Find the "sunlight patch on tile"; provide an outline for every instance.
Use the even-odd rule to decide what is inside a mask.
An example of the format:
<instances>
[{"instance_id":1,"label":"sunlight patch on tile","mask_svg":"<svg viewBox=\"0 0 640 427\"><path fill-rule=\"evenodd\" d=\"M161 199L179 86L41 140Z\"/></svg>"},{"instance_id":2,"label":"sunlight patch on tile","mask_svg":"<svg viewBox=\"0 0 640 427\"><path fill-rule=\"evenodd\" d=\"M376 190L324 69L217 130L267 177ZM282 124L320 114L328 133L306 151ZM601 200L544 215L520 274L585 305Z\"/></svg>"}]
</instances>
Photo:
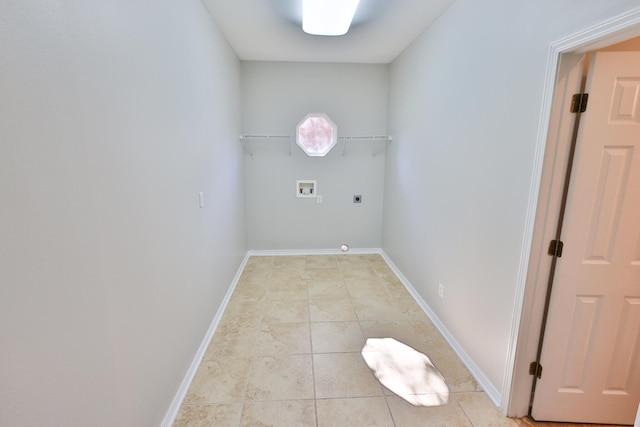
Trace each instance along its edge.
<instances>
[{"instance_id":1,"label":"sunlight patch on tile","mask_svg":"<svg viewBox=\"0 0 640 427\"><path fill-rule=\"evenodd\" d=\"M428 356L392 338L368 338L361 353L366 363L381 384L400 397L415 406L435 406L444 405L448 402L449 390L442 375L433 364Z\"/></svg>"}]
</instances>

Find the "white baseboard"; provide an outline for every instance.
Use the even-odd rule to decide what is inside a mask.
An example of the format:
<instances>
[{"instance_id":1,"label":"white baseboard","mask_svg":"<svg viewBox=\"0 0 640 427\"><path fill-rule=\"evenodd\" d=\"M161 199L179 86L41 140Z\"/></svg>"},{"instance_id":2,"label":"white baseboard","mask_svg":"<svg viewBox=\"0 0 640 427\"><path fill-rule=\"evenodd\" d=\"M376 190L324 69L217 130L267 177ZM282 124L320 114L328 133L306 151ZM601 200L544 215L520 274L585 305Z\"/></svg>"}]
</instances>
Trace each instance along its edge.
<instances>
[{"instance_id":1,"label":"white baseboard","mask_svg":"<svg viewBox=\"0 0 640 427\"><path fill-rule=\"evenodd\" d=\"M217 311L203 340L175 396L161 424L161 427L171 427L177 416L183 401L196 374L203 357L218 326L225 310L235 289L250 255L247 253L238 269L234 278L220 306Z\"/></svg>"},{"instance_id":2,"label":"white baseboard","mask_svg":"<svg viewBox=\"0 0 640 427\"><path fill-rule=\"evenodd\" d=\"M380 253L385 261L401 281L405 287L446 340L460 359L495 405L499 408L502 396L500 391L496 388L477 365L466 352L444 325L433 311L411 284L407 278L402 274L385 252L381 250Z\"/></svg>"},{"instance_id":3,"label":"white baseboard","mask_svg":"<svg viewBox=\"0 0 640 427\"><path fill-rule=\"evenodd\" d=\"M243 270L250 256L278 256L344 254L340 249L310 249L308 250L252 250L248 251L235 276L187 372L162 422L160 427L171 427L178 413L199 366L239 280ZM400 271L381 248L362 248L360 249L350 249L346 254L380 254L402 283L436 327L493 402L498 407L501 400L501 394L489 380L442 323L429 306L422 298L408 280ZM637 420L635 427L640 427Z\"/></svg>"},{"instance_id":4,"label":"white baseboard","mask_svg":"<svg viewBox=\"0 0 640 427\"><path fill-rule=\"evenodd\" d=\"M285 249L279 250L250 250L248 253L249 256L293 256L316 255L338 255L361 254L382 254L382 250L379 248L351 248L346 252L344 252L339 249L295 249L289 250Z\"/></svg>"}]
</instances>

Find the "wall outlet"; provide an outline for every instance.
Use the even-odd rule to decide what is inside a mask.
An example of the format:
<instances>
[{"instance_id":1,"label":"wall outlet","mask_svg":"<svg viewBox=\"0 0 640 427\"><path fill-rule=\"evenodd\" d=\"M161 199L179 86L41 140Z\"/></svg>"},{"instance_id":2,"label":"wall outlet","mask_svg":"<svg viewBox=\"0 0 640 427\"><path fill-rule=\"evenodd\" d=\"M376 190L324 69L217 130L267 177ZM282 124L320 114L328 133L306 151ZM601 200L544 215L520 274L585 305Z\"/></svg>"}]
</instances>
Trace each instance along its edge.
<instances>
[{"instance_id":1,"label":"wall outlet","mask_svg":"<svg viewBox=\"0 0 640 427\"><path fill-rule=\"evenodd\" d=\"M444 287L442 283L439 283L438 288L438 294L440 298L443 298L443 289Z\"/></svg>"}]
</instances>

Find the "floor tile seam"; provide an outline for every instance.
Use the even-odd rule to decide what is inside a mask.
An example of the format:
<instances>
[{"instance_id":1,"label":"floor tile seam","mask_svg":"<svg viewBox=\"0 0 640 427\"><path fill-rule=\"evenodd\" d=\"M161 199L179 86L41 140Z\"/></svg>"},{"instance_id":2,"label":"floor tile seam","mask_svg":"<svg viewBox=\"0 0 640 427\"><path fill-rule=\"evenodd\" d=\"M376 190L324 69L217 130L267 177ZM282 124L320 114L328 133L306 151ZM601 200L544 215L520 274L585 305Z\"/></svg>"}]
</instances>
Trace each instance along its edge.
<instances>
[{"instance_id":1,"label":"floor tile seam","mask_svg":"<svg viewBox=\"0 0 640 427\"><path fill-rule=\"evenodd\" d=\"M360 322L396 322L407 321L410 320L406 317L388 317L374 318L364 317L362 318L358 318L359 323Z\"/></svg>"},{"instance_id":2,"label":"floor tile seam","mask_svg":"<svg viewBox=\"0 0 640 427\"><path fill-rule=\"evenodd\" d=\"M331 352L324 351L320 352L312 353L312 355L335 355L354 354L361 354L361 351L343 351Z\"/></svg>"},{"instance_id":3,"label":"floor tile seam","mask_svg":"<svg viewBox=\"0 0 640 427\"><path fill-rule=\"evenodd\" d=\"M471 418L460 401L457 397L458 394L460 394L460 392L453 394L455 398L455 401L462 411L464 415L467 419L470 425L471 425L475 427ZM482 426L477 426L480 427Z\"/></svg>"},{"instance_id":4,"label":"floor tile seam","mask_svg":"<svg viewBox=\"0 0 640 427\"><path fill-rule=\"evenodd\" d=\"M386 395L374 395L370 396L363 396L343 397L323 397L315 399L318 401L329 401L336 400L357 399L369 399L373 398L386 397Z\"/></svg>"},{"instance_id":5,"label":"floor tile seam","mask_svg":"<svg viewBox=\"0 0 640 427\"><path fill-rule=\"evenodd\" d=\"M330 400L350 399L354 399L363 398L361 399L368 398L385 397L384 391L380 394L365 394L351 395L339 396L341 395L335 396L327 396L317 397L315 401Z\"/></svg>"},{"instance_id":6,"label":"floor tile seam","mask_svg":"<svg viewBox=\"0 0 640 427\"><path fill-rule=\"evenodd\" d=\"M307 304L308 310L309 320L310 340L310 346L312 354L314 353L313 334L312 336L311 327L311 323L312 323L310 318L311 316L311 304L309 299ZM315 389L314 387L314 391L315 393Z\"/></svg>"},{"instance_id":7,"label":"floor tile seam","mask_svg":"<svg viewBox=\"0 0 640 427\"><path fill-rule=\"evenodd\" d=\"M271 279L273 273L273 269L272 268L266 269L248 269L245 267L244 271L243 269L243 274L246 272L258 271L267 272L269 272L268 273L265 278L261 279L261 281L267 281Z\"/></svg>"},{"instance_id":8,"label":"floor tile seam","mask_svg":"<svg viewBox=\"0 0 640 427\"><path fill-rule=\"evenodd\" d=\"M378 386L379 390L381 394L370 395L344 396L322 397L316 397L316 399L340 399L364 397L372 397L385 396L385 391L384 387L374 375L374 378ZM329 353L317 353L317 355L324 355L345 354L350 354L361 355L361 350L356 352ZM361 358L360 360L371 375L373 375L365 361Z\"/></svg>"},{"instance_id":9,"label":"floor tile seam","mask_svg":"<svg viewBox=\"0 0 640 427\"><path fill-rule=\"evenodd\" d=\"M344 279L345 275L344 272L344 268L338 260L337 265L338 263L338 269L340 273L341 278L342 277L344 283Z\"/></svg>"},{"instance_id":10,"label":"floor tile seam","mask_svg":"<svg viewBox=\"0 0 640 427\"><path fill-rule=\"evenodd\" d=\"M232 400L227 400L219 399L194 403L185 403L181 406L188 406L199 407L217 405L232 405L243 404L245 400L243 397L242 399Z\"/></svg>"},{"instance_id":11,"label":"floor tile seam","mask_svg":"<svg viewBox=\"0 0 640 427\"><path fill-rule=\"evenodd\" d=\"M317 400L315 398L299 399L250 399L246 398L239 400L228 401L230 400L221 400L209 401L201 403L186 403L181 406L188 407L203 407L217 405L244 405L250 403L286 402L290 402L305 401L309 402Z\"/></svg>"},{"instance_id":12,"label":"floor tile seam","mask_svg":"<svg viewBox=\"0 0 640 427\"><path fill-rule=\"evenodd\" d=\"M363 326L361 321L358 318L358 322L362 336L366 345L366 342L368 338L366 334ZM356 314L356 319L357 317L357 312Z\"/></svg>"},{"instance_id":13,"label":"floor tile seam","mask_svg":"<svg viewBox=\"0 0 640 427\"><path fill-rule=\"evenodd\" d=\"M449 395L453 395L470 394L486 394L486 392L482 391L450 391Z\"/></svg>"},{"instance_id":14,"label":"floor tile seam","mask_svg":"<svg viewBox=\"0 0 640 427\"><path fill-rule=\"evenodd\" d=\"M318 398L317 396L315 384L315 368L314 363L315 363L313 355L318 354L344 354L349 353L356 354L360 354L360 352L329 352L317 353L313 351L313 339L310 333L310 343L312 350L311 356L312 372L313 390L314 396L314 400L316 403ZM357 320L361 333L364 339L364 334L360 323L360 319ZM311 301L312 299L309 293L309 287L307 287L307 300ZM347 290L347 294L350 300L351 305L353 306L353 301L351 301L352 295ZM351 399L356 398L363 397L365 396L356 396L352 397L341 397L342 399L347 398ZM330 298L325 298L314 296L313 299L332 299ZM316 406L316 426L318 422L317 417L317 403ZM385 391L381 390L381 396L384 397L384 392ZM309 313L309 323L312 323L310 316L310 310ZM260 326L264 323L261 318ZM315 323L324 323L322 322L312 322ZM344 285L344 280L342 280L342 281Z\"/></svg>"},{"instance_id":15,"label":"floor tile seam","mask_svg":"<svg viewBox=\"0 0 640 427\"><path fill-rule=\"evenodd\" d=\"M389 402L389 399L394 395L389 395L385 394L384 397L387 407L387 409L389 412L394 427L400 427L396 421L392 409L391 411L391 406Z\"/></svg>"},{"instance_id":16,"label":"floor tile seam","mask_svg":"<svg viewBox=\"0 0 640 427\"><path fill-rule=\"evenodd\" d=\"M271 357L290 356L299 356L312 355L316 353L306 352L294 352L290 353L288 352L284 352L282 353L269 353L257 354L255 355L255 359L257 359L265 357Z\"/></svg>"},{"instance_id":17,"label":"floor tile seam","mask_svg":"<svg viewBox=\"0 0 640 427\"><path fill-rule=\"evenodd\" d=\"M345 351L333 352L329 352L323 351L325 352L321 352L311 353L314 355L327 355L346 354L356 354L361 355L362 352L360 351Z\"/></svg>"},{"instance_id":18,"label":"floor tile seam","mask_svg":"<svg viewBox=\"0 0 640 427\"><path fill-rule=\"evenodd\" d=\"M212 404L237 405L247 402L261 402L257 400L249 400L251 401L214 403ZM320 399L350 399L372 397L378 397L376 396L358 396L354 397L342 397L322 398ZM462 391L452 392L452 394L457 395L467 393L480 393L483 391L472 390L468 391ZM206 406L210 404L187 404L184 406ZM315 377L315 373L313 367L313 357L311 357L312 365L312 375ZM310 399L287 399L282 401L301 400L312 400ZM388 398L392 395L383 395L387 401L387 407L388 405ZM313 380L314 384L314 395L316 397L315 382L315 378ZM319 354L336 354L333 352L328 353L316 353ZM362 332L362 325L360 320L356 320L359 322ZM317 422L317 404L316 406L316 424ZM320 322L315 322L313 323L329 322L331 321L322 321ZM373 320L366 320L369 321L380 321L377 319ZM262 319L258 324L262 325ZM307 323L305 322L294 322L297 323ZM254 345L254 348L257 344L257 340ZM312 323L310 318L308 323ZM465 411L465 416L469 418L466 413ZM341 321L345 323L350 321ZM264 307L263 309L262 316L264 313ZM263 400L267 402L271 400ZM353 353L351 352L343 352L346 353ZM387 319L380 319L383 321ZM288 323L294 323L293 321ZM314 400L318 400L315 397Z\"/></svg>"},{"instance_id":19,"label":"floor tile seam","mask_svg":"<svg viewBox=\"0 0 640 427\"><path fill-rule=\"evenodd\" d=\"M276 399L255 399L251 400L247 399L243 400L242 403L267 403L272 402L276 403L289 402L300 402L298 401L306 402L310 402L316 400L315 398L307 398L295 399L280 398Z\"/></svg>"},{"instance_id":20,"label":"floor tile seam","mask_svg":"<svg viewBox=\"0 0 640 427\"><path fill-rule=\"evenodd\" d=\"M314 297L309 297L309 300L317 301L322 300L329 300L344 299L348 299L348 297L340 296L312 296Z\"/></svg>"},{"instance_id":21,"label":"floor tile seam","mask_svg":"<svg viewBox=\"0 0 640 427\"><path fill-rule=\"evenodd\" d=\"M318 323L316 322L312 322L307 320L303 321L282 321L278 320L272 321L273 320L269 320L261 322L260 326L265 325L273 325L294 324L305 324Z\"/></svg>"},{"instance_id":22,"label":"floor tile seam","mask_svg":"<svg viewBox=\"0 0 640 427\"><path fill-rule=\"evenodd\" d=\"M263 304L258 324L258 328L255 332L252 355L252 361L250 362L249 373L244 385L244 392L245 398L251 376L254 371L255 358L257 357L258 338L263 325L268 323L264 321L265 304ZM311 370L313 384L314 402L316 398L315 379L315 374L313 352L311 353L295 353L298 354L311 354L311 364L312 372ZM233 405L244 404L246 402L255 402L254 400L245 400L241 402L237 401L226 401L218 403L218 401L212 404L226 404ZM309 333L310 347L314 344ZM308 323L306 322L282 322L285 323ZM311 323L310 314L309 312L308 315L309 324ZM307 302L309 299L308 287L307 288ZM317 424L317 404L316 407L316 426Z\"/></svg>"},{"instance_id":23,"label":"floor tile seam","mask_svg":"<svg viewBox=\"0 0 640 427\"><path fill-rule=\"evenodd\" d=\"M314 354L331 353L356 353L353 351L334 351L324 352L318 351L320 352L314 352ZM361 336L363 339L364 341L364 336L362 333L362 328L360 331ZM313 334L311 337L311 341L313 344ZM322 322L325 323L333 323L331 322ZM348 322L351 323L356 323L354 322ZM337 322L332 322L335 323L339 323Z\"/></svg>"},{"instance_id":24,"label":"floor tile seam","mask_svg":"<svg viewBox=\"0 0 640 427\"><path fill-rule=\"evenodd\" d=\"M312 324L323 323L359 323L359 321L357 320L316 320L318 321L313 321L307 322Z\"/></svg>"},{"instance_id":25,"label":"floor tile seam","mask_svg":"<svg viewBox=\"0 0 640 427\"><path fill-rule=\"evenodd\" d=\"M259 340L260 334L262 330L262 320L263 320L266 307L266 303L263 303L256 331L254 331L254 335L253 344L250 357L249 369L248 373L244 382L244 386L242 395L246 398L246 394L249 388L248 385L250 381L251 377L254 372L254 366L258 357L257 354ZM237 357L241 357L241 355L237 355Z\"/></svg>"},{"instance_id":26,"label":"floor tile seam","mask_svg":"<svg viewBox=\"0 0 640 427\"><path fill-rule=\"evenodd\" d=\"M226 402L200 403L184 403L180 406L183 407L204 407L216 405L243 405L244 401L228 402L224 401Z\"/></svg>"},{"instance_id":27,"label":"floor tile seam","mask_svg":"<svg viewBox=\"0 0 640 427\"><path fill-rule=\"evenodd\" d=\"M254 348L255 357L273 356L284 355L297 355L312 354L312 343L310 322L261 322L258 329L258 336L256 337L255 350ZM258 346L260 334L262 331L262 327L263 325L268 327L270 325L282 325L285 324L298 324L309 325L308 329L309 333L309 346L310 352L304 352L284 353L262 354L258 354Z\"/></svg>"},{"instance_id":28,"label":"floor tile seam","mask_svg":"<svg viewBox=\"0 0 640 427\"><path fill-rule=\"evenodd\" d=\"M316 427L318 427L318 419L317 396L316 386L315 369L315 363L314 358L312 353L311 358L311 374L313 394L315 421L315 423ZM313 346L313 340L311 340L311 346ZM311 347L311 349L313 352L313 347Z\"/></svg>"}]
</instances>

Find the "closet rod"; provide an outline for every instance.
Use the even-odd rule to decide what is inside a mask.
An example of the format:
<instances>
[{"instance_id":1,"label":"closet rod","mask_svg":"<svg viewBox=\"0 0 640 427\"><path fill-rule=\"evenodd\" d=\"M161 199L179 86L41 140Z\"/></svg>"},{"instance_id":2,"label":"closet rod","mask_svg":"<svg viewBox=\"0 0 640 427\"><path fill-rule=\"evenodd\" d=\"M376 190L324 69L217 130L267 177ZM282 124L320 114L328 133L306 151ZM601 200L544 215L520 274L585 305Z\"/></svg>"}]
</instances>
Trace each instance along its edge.
<instances>
[{"instance_id":1,"label":"closet rod","mask_svg":"<svg viewBox=\"0 0 640 427\"><path fill-rule=\"evenodd\" d=\"M291 135L267 135L245 134L241 134L238 138L242 141L247 140L249 145L250 158L253 158L253 148L252 144L250 140L255 139L289 139L289 156L292 156L292 146Z\"/></svg>"},{"instance_id":2,"label":"closet rod","mask_svg":"<svg viewBox=\"0 0 640 427\"><path fill-rule=\"evenodd\" d=\"M342 140L342 153L343 157L345 156L346 146L346 142L355 140L366 141L373 141L380 140L388 142L392 142L392 137L384 135L375 135L373 136L342 136L337 138ZM374 157L376 156L376 153L373 153Z\"/></svg>"},{"instance_id":3,"label":"closet rod","mask_svg":"<svg viewBox=\"0 0 640 427\"><path fill-rule=\"evenodd\" d=\"M263 135L245 134L241 134L239 139L282 139L289 138L292 136L290 135Z\"/></svg>"},{"instance_id":4,"label":"closet rod","mask_svg":"<svg viewBox=\"0 0 640 427\"><path fill-rule=\"evenodd\" d=\"M351 140L381 140L392 141L392 137L391 136L381 135L375 135L373 136L339 136L338 139Z\"/></svg>"}]
</instances>

